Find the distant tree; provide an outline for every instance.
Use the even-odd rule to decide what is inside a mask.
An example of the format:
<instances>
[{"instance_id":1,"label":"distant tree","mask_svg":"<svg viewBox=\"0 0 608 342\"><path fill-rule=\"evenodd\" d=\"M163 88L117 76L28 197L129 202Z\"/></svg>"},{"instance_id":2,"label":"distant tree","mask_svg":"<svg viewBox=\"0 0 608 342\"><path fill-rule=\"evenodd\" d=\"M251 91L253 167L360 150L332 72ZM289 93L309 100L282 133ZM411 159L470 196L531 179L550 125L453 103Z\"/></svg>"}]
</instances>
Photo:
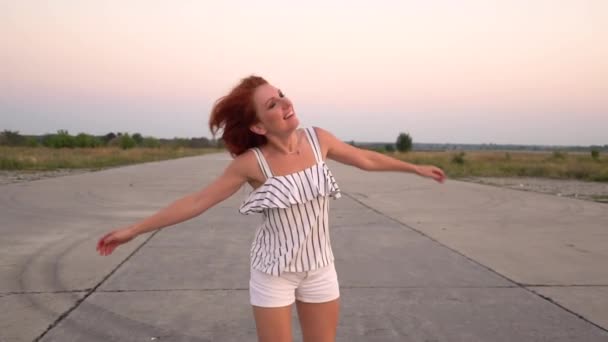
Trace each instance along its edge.
<instances>
[{"instance_id":1,"label":"distant tree","mask_svg":"<svg viewBox=\"0 0 608 342\"><path fill-rule=\"evenodd\" d=\"M412 139L409 133L400 133L397 139L396 143L396 147L398 151L402 152L406 152L411 150L412 146Z\"/></svg>"},{"instance_id":2,"label":"distant tree","mask_svg":"<svg viewBox=\"0 0 608 342\"><path fill-rule=\"evenodd\" d=\"M0 145L13 146L25 146L27 142L27 138L21 135L20 135L18 131L16 131L4 130L0 135Z\"/></svg>"},{"instance_id":3,"label":"distant tree","mask_svg":"<svg viewBox=\"0 0 608 342\"><path fill-rule=\"evenodd\" d=\"M111 141L116 138L116 134L112 132L110 132L102 137L101 139L104 145L108 145L110 142Z\"/></svg>"},{"instance_id":4,"label":"distant tree","mask_svg":"<svg viewBox=\"0 0 608 342\"><path fill-rule=\"evenodd\" d=\"M190 141L189 146L193 148L206 148L211 146L211 142L208 138L202 137L200 138L191 138Z\"/></svg>"},{"instance_id":5,"label":"distant tree","mask_svg":"<svg viewBox=\"0 0 608 342\"><path fill-rule=\"evenodd\" d=\"M179 138L175 137L172 141L170 145L174 148L185 148L190 146L190 140L185 138Z\"/></svg>"},{"instance_id":6,"label":"distant tree","mask_svg":"<svg viewBox=\"0 0 608 342\"><path fill-rule=\"evenodd\" d=\"M75 145L76 147L85 148L92 148L100 146L103 142L101 140L91 135L83 133L79 133L74 139L75 141Z\"/></svg>"},{"instance_id":7,"label":"distant tree","mask_svg":"<svg viewBox=\"0 0 608 342\"><path fill-rule=\"evenodd\" d=\"M55 148L72 148L76 146L75 137L71 136L67 130L58 130L56 134L46 135L43 140L43 145L48 147Z\"/></svg>"},{"instance_id":8,"label":"distant tree","mask_svg":"<svg viewBox=\"0 0 608 342\"><path fill-rule=\"evenodd\" d=\"M147 137L143 138L141 146L148 148L159 148L161 145L159 140L153 137Z\"/></svg>"},{"instance_id":9,"label":"distant tree","mask_svg":"<svg viewBox=\"0 0 608 342\"><path fill-rule=\"evenodd\" d=\"M143 142L143 138L141 134L139 133L134 133L132 137L135 142L137 146L141 146Z\"/></svg>"},{"instance_id":10,"label":"distant tree","mask_svg":"<svg viewBox=\"0 0 608 342\"><path fill-rule=\"evenodd\" d=\"M137 145L136 144L135 140L127 133L122 133L124 134L119 134L119 146L124 150L133 148Z\"/></svg>"},{"instance_id":11,"label":"distant tree","mask_svg":"<svg viewBox=\"0 0 608 342\"><path fill-rule=\"evenodd\" d=\"M386 144L385 146L385 150L388 152L394 152L395 150L395 146L392 144Z\"/></svg>"}]
</instances>

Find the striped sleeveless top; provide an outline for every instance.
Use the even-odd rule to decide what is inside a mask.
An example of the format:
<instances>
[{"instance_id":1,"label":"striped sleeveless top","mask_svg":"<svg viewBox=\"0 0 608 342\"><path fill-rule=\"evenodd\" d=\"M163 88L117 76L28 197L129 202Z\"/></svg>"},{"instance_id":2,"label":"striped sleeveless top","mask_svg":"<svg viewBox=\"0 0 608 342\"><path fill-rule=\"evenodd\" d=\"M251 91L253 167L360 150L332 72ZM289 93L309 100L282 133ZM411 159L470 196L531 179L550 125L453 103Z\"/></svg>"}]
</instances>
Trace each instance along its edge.
<instances>
[{"instance_id":1,"label":"striped sleeveless top","mask_svg":"<svg viewBox=\"0 0 608 342\"><path fill-rule=\"evenodd\" d=\"M334 260L330 242L328 219L328 197L337 198L341 196L339 188L332 174L323 159L319 142L314 128L307 128L304 132L315 154L316 164L303 170L282 176L274 176L261 151L257 148L252 149L266 179L264 183L249 194L242 204L239 211L243 214L263 213L263 223L257 228L251 248L250 255L252 268L271 275L279 276L284 272L300 272L311 271L331 264Z\"/></svg>"}]
</instances>

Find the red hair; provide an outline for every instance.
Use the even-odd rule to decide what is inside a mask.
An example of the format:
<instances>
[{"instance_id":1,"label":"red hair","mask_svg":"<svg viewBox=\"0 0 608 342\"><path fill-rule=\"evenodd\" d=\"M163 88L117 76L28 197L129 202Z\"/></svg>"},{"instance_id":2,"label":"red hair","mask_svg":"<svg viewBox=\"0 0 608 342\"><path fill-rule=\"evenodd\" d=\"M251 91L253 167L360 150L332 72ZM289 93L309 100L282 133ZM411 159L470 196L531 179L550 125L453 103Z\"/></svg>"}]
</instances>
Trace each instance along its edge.
<instances>
[{"instance_id":1,"label":"red hair","mask_svg":"<svg viewBox=\"0 0 608 342\"><path fill-rule=\"evenodd\" d=\"M226 147L233 156L237 156L245 152L250 148L264 145L267 141L266 137L254 133L250 130L250 126L258 122L253 101L253 93L257 87L268 83L264 78L252 75L244 79L226 95L217 100L211 112L209 123L210 129L214 137L219 130L223 130L221 138L222 138Z\"/></svg>"}]
</instances>

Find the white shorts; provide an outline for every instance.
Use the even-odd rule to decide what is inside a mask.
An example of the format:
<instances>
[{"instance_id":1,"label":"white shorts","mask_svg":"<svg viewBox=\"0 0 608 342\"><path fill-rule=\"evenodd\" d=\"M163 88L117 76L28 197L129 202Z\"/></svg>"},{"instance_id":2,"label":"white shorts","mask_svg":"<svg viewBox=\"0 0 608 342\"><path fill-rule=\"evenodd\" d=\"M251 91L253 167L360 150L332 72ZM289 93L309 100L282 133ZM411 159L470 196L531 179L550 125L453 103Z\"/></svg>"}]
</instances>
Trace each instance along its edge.
<instances>
[{"instance_id":1,"label":"white shorts","mask_svg":"<svg viewBox=\"0 0 608 342\"><path fill-rule=\"evenodd\" d=\"M293 304L296 300L308 303L319 303L328 302L339 298L339 287L336 270L333 263L329 265L309 272L284 272L279 276L273 276L251 268L251 275L249 288L251 305L262 307L281 307Z\"/></svg>"}]
</instances>

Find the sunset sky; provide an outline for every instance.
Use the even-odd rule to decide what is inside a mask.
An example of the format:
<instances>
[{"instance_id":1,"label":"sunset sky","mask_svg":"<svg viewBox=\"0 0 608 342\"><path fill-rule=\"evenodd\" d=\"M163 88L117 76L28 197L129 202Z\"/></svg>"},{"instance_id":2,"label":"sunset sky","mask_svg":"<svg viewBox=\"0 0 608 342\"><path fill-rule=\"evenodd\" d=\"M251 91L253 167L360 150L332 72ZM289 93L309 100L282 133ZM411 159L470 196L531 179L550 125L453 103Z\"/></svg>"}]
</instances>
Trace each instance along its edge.
<instances>
[{"instance_id":1,"label":"sunset sky","mask_svg":"<svg viewBox=\"0 0 608 342\"><path fill-rule=\"evenodd\" d=\"M88 0L20 1L0 0L0 130L16 130L24 134L41 134L66 129L73 133L137 132L158 137L210 137L207 123L211 104L244 77L254 73L264 77L291 97L303 126L321 126L344 140L367 141L394 141L400 131L410 132L416 142L542 144L573 145L608 144L608 0L480 0L352 1L250 1Z\"/></svg>"}]
</instances>

